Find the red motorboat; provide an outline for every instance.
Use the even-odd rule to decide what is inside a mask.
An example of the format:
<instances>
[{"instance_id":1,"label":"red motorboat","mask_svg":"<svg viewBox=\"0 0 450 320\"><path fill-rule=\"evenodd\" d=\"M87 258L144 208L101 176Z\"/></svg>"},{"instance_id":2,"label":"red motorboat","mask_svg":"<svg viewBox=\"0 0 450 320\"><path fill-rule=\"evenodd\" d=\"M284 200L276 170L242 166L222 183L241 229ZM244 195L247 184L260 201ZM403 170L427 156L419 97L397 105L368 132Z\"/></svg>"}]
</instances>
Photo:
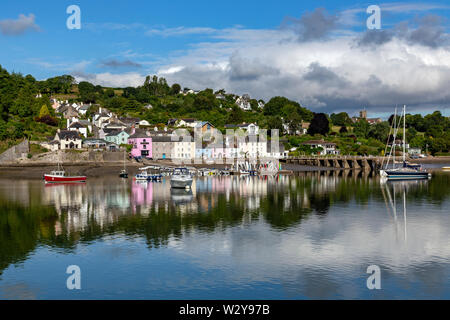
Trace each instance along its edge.
<instances>
[{"instance_id":1,"label":"red motorboat","mask_svg":"<svg viewBox=\"0 0 450 320\"><path fill-rule=\"evenodd\" d=\"M65 171L59 170L57 171L53 171L49 174L44 174L44 179L46 183L72 183L85 182L87 178L86 176L67 176L65 175Z\"/></svg>"}]
</instances>

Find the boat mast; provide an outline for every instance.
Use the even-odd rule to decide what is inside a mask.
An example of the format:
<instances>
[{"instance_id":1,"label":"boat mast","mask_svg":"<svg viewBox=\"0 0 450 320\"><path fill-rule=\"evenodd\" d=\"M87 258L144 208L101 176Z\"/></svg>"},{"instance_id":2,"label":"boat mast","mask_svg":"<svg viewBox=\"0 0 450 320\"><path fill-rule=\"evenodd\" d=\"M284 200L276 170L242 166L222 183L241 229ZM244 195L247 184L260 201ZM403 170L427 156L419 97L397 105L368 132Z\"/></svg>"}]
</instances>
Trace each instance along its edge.
<instances>
[{"instance_id":1,"label":"boat mast","mask_svg":"<svg viewBox=\"0 0 450 320\"><path fill-rule=\"evenodd\" d=\"M398 129L397 116L397 108L396 106L394 117L394 128L393 145L392 143L393 148L391 148L391 153L393 150L393 168L395 168L395 164L396 148L396 138Z\"/></svg>"},{"instance_id":2,"label":"boat mast","mask_svg":"<svg viewBox=\"0 0 450 320\"><path fill-rule=\"evenodd\" d=\"M406 105L404 105L403 112L404 117L403 126L403 164L405 167L406 159Z\"/></svg>"}]
</instances>

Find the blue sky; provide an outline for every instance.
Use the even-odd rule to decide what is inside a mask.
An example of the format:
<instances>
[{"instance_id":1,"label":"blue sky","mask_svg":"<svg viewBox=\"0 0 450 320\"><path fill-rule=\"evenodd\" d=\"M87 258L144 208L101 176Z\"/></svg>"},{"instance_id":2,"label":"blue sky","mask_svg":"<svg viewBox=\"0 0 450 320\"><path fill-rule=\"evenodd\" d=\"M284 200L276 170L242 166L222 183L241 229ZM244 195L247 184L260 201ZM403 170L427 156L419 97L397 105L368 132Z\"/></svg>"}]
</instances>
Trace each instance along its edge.
<instances>
[{"instance_id":1,"label":"blue sky","mask_svg":"<svg viewBox=\"0 0 450 320\"><path fill-rule=\"evenodd\" d=\"M197 89L210 87L240 94L250 93L253 97L267 99L277 94L287 96L314 110L323 111L357 110L364 106L374 114L383 114L398 104L406 103L419 112L425 112L438 108L445 113L450 99L450 94L444 92L445 84L450 77L449 25L450 5L448 1L418 2L296 1L140 1L120 2L99 0L93 1L55 1L39 1L2 2L0 9L0 64L8 70L32 75L40 79L62 74L72 74L79 79L110 86L139 85L147 74L157 74L185 86ZM365 9L373 3L382 8L382 29L375 34L367 34ZM74 3L81 8L81 30L68 30L66 8ZM313 36L305 37L309 29Z\"/></svg>"}]
</instances>

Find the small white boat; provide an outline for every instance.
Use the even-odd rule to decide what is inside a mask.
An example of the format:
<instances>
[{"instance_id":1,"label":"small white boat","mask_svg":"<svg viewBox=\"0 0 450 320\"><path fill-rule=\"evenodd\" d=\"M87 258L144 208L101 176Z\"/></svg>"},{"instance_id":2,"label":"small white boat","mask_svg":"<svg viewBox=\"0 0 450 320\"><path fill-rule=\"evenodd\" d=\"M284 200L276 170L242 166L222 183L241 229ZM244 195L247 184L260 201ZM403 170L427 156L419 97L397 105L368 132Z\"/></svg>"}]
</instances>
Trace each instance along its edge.
<instances>
[{"instance_id":1,"label":"small white boat","mask_svg":"<svg viewBox=\"0 0 450 320\"><path fill-rule=\"evenodd\" d=\"M182 188L180 189L190 188L192 184L193 180L192 176L187 168L175 168L173 172L170 181L172 189L173 188Z\"/></svg>"},{"instance_id":2,"label":"small white boat","mask_svg":"<svg viewBox=\"0 0 450 320\"><path fill-rule=\"evenodd\" d=\"M147 171L149 168L150 167L146 167L144 168L140 168L138 169L142 172L136 175L135 174L134 180L141 181L145 181L149 180L150 176Z\"/></svg>"}]
</instances>

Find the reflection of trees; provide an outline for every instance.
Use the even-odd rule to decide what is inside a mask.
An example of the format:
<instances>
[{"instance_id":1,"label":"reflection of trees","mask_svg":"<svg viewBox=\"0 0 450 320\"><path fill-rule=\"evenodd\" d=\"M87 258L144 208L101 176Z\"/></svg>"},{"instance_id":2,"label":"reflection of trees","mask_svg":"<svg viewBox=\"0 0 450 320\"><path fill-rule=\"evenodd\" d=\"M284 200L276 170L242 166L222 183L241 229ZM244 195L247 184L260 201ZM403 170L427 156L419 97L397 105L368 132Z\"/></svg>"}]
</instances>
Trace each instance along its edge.
<instances>
[{"instance_id":1,"label":"reflection of trees","mask_svg":"<svg viewBox=\"0 0 450 320\"><path fill-rule=\"evenodd\" d=\"M57 219L57 215L54 208L48 207L35 206L26 208L13 204L0 202L1 209L0 216L0 273L12 263L17 263L24 260L30 252L34 250L38 244L39 239L49 239L54 233L54 224Z\"/></svg>"},{"instance_id":2,"label":"reflection of trees","mask_svg":"<svg viewBox=\"0 0 450 320\"><path fill-rule=\"evenodd\" d=\"M197 193L192 199L191 204L180 206L170 200L170 196L154 199L142 213L137 213L116 204L114 192L124 194L121 188L111 189L105 187L110 196L102 197L106 201L100 206L92 198L93 192L79 187L82 197L78 193L70 192L62 199L69 200L64 206L55 202L50 205L42 205L42 195L36 192L30 193L25 205L12 204L10 200L0 199L0 272L12 263L20 262L41 243L58 249L74 250L78 242L92 242L107 235L120 234L131 237L141 236L146 238L149 248L155 248L166 245L172 237L176 239L193 232L202 233L212 233L258 220L263 220L276 230L282 231L295 226L314 214L325 215L335 204L355 202L359 204L367 204L372 198L376 201L384 201L380 185L377 179L366 179L326 177L281 177L277 180L265 180L256 185L248 184L247 190L242 182L231 180L217 180L220 192L211 187ZM408 201L441 203L450 195L450 175L442 174L435 174L432 180L418 183L409 183L406 194ZM75 217L83 223L74 224L69 220ZM83 203L77 204L72 201L75 196ZM99 215L99 207L104 211L104 215Z\"/></svg>"}]
</instances>

